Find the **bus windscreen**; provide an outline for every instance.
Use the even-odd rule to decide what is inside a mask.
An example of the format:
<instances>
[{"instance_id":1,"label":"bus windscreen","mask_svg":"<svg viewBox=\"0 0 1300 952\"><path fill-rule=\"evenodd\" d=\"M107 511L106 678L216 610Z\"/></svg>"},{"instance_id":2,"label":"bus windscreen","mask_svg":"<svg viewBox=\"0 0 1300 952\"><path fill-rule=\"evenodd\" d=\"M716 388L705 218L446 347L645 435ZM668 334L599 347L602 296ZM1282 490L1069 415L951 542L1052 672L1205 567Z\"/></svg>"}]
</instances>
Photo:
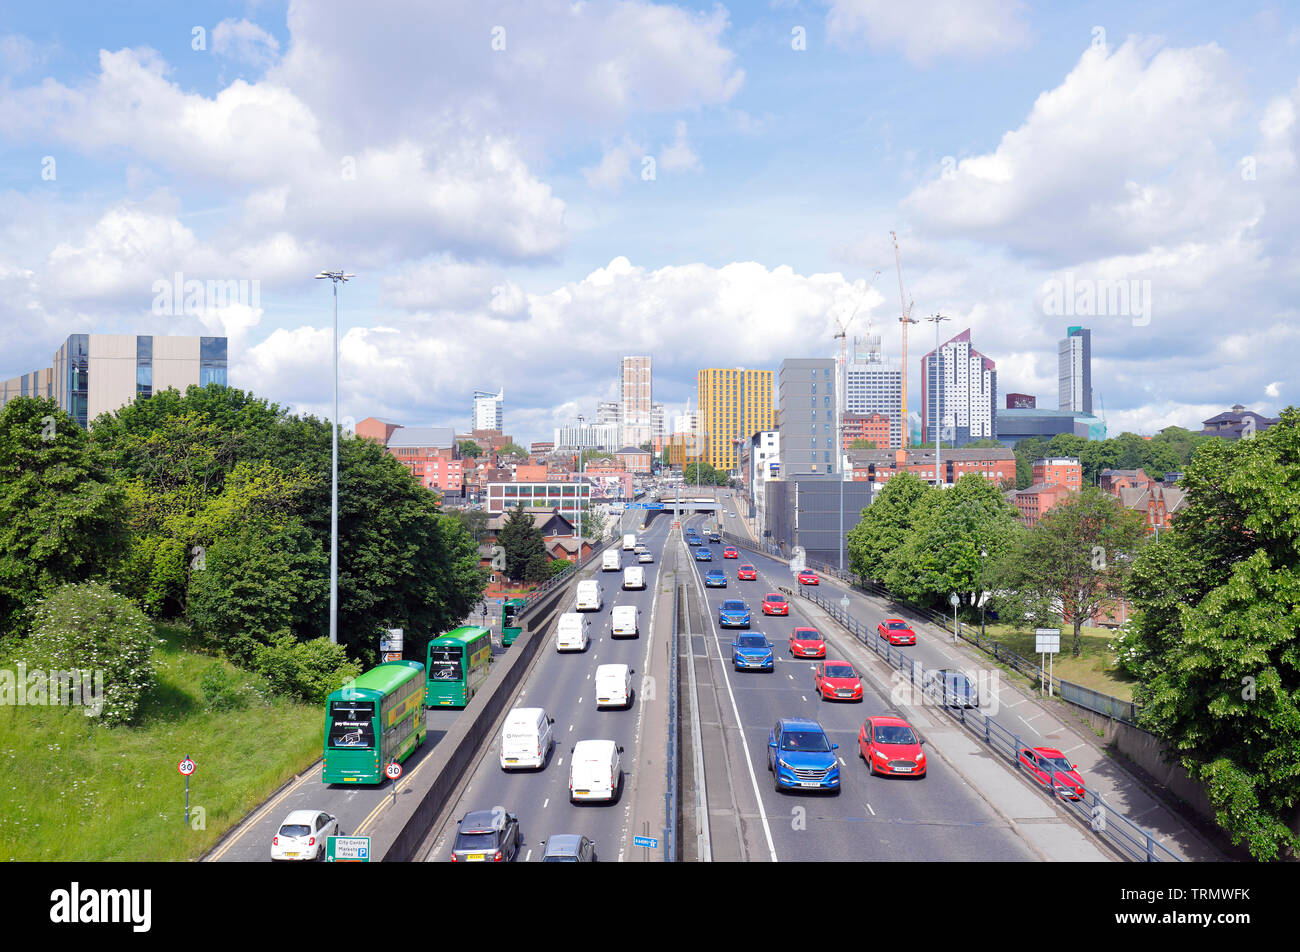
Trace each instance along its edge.
<instances>
[{"instance_id":1,"label":"bus windscreen","mask_svg":"<svg viewBox=\"0 0 1300 952\"><path fill-rule=\"evenodd\" d=\"M463 677L461 658L461 649L457 647L435 647L430 650L428 678L433 681L460 681Z\"/></svg>"},{"instance_id":2,"label":"bus windscreen","mask_svg":"<svg viewBox=\"0 0 1300 952\"><path fill-rule=\"evenodd\" d=\"M374 708L373 702L352 701L335 701L331 704L330 717L329 746L337 748L373 748L375 741L373 726Z\"/></svg>"}]
</instances>

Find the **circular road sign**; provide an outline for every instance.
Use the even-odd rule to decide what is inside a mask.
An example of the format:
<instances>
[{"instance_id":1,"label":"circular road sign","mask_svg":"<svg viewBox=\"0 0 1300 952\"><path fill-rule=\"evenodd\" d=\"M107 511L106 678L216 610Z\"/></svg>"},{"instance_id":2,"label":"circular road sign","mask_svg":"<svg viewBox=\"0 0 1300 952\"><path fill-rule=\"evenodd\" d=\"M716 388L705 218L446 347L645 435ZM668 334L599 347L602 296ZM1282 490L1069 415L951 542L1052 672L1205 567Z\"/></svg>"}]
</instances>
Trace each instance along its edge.
<instances>
[{"instance_id":1,"label":"circular road sign","mask_svg":"<svg viewBox=\"0 0 1300 952\"><path fill-rule=\"evenodd\" d=\"M180 774L187 777L193 773L196 765L187 755L183 760L178 763L177 768Z\"/></svg>"},{"instance_id":2,"label":"circular road sign","mask_svg":"<svg viewBox=\"0 0 1300 952\"><path fill-rule=\"evenodd\" d=\"M393 762L388 764L385 770L385 773L388 778L394 780L398 779L402 773L402 767L398 762Z\"/></svg>"},{"instance_id":3,"label":"circular road sign","mask_svg":"<svg viewBox=\"0 0 1300 952\"><path fill-rule=\"evenodd\" d=\"M960 597L955 593L951 593L949 600L951 606L956 607L960 604Z\"/></svg>"}]
</instances>

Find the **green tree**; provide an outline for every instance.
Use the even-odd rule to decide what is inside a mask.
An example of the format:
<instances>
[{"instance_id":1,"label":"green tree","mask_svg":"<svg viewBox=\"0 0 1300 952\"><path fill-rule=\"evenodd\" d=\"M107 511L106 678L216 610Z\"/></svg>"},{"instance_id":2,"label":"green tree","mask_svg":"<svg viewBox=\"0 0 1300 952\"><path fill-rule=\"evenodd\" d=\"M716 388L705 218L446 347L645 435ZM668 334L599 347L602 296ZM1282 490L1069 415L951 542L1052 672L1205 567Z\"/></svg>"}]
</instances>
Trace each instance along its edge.
<instances>
[{"instance_id":1,"label":"green tree","mask_svg":"<svg viewBox=\"0 0 1300 952\"><path fill-rule=\"evenodd\" d=\"M603 538L605 532L607 521L605 514L598 510L593 508L590 502L585 502L581 508L582 538L591 540Z\"/></svg>"},{"instance_id":2,"label":"green tree","mask_svg":"<svg viewBox=\"0 0 1300 952\"><path fill-rule=\"evenodd\" d=\"M114 569L124 552L127 514L126 497L109 472L104 455L83 430L50 399L17 398L0 409L0 636L23 627L23 615L41 597L63 584L105 577Z\"/></svg>"},{"instance_id":3,"label":"green tree","mask_svg":"<svg viewBox=\"0 0 1300 952\"><path fill-rule=\"evenodd\" d=\"M915 510L915 523L900 547L891 555L885 581L891 593L917 603L937 607L947 607L949 595L955 591L969 605L975 605L989 584L988 563L995 563L1012 544L1020 531L1015 511L1006 503L999 488L981 475L966 474L947 490L930 489ZM981 550L987 551L988 557L981 558Z\"/></svg>"},{"instance_id":4,"label":"green tree","mask_svg":"<svg viewBox=\"0 0 1300 952\"><path fill-rule=\"evenodd\" d=\"M856 439L850 442L849 449L855 450L876 449L876 444L872 441L864 438L862 439Z\"/></svg>"},{"instance_id":5,"label":"green tree","mask_svg":"<svg viewBox=\"0 0 1300 952\"><path fill-rule=\"evenodd\" d=\"M536 556L545 557L544 537L540 529L535 526L533 520L520 503L509 512L497 536L498 544L505 550L506 562L505 572L508 577L518 582L526 579L529 562Z\"/></svg>"},{"instance_id":6,"label":"green tree","mask_svg":"<svg viewBox=\"0 0 1300 952\"><path fill-rule=\"evenodd\" d=\"M476 544L482 542L485 537L490 534L488 527L489 516L485 511L472 509L456 509L446 512L448 516L460 524Z\"/></svg>"},{"instance_id":7,"label":"green tree","mask_svg":"<svg viewBox=\"0 0 1300 952\"><path fill-rule=\"evenodd\" d=\"M513 442L508 442L499 448L497 451L498 456L514 455L523 459L527 459L529 454L524 448Z\"/></svg>"},{"instance_id":8,"label":"green tree","mask_svg":"<svg viewBox=\"0 0 1300 952\"><path fill-rule=\"evenodd\" d=\"M1132 643L1143 682L1134 695L1142 703L1141 722L1169 744L1192 775L1203 783L1220 825L1260 861L1295 856L1300 849L1300 664L1296 634L1300 629L1300 522L1300 409L1284 409L1280 423L1248 440L1208 440L1194 449L1181 484L1187 493L1185 508L1169 530L1137 557L1127 590L1136 607Z\"/></svg>"},{"instance_id":9,"label":"green tree","mask_svg":"<svg viewBox=\"0 0 1300 952\"><path fill-rule=\"evenodd\" d=\"M913 473L905 471L890 478L882 488L872 504L863 510L858 524L849 530L846 536L851 570L861 578L882 581L886 577L894 555L900 549L915 525L916 511L921 499L935 490Z\"/></svg>"},{"instance_id":10,"label":"green tree","mask_svg":"<svg viewBox=\"0 0 1300 952\"><path fill-rule=\"evenodd\" d=\"M1053 506L1007 555L1001 562L997 583L999 590L1014 592L1018 601L1040 617L1049 605L1063 627L1073 630L1072 653L1076 658L1081 652L1081 628L1095 613L1117 603L1133 560L1145 538L1144 521L1139 515L1119 505L1118 500L1095 487L1084 487L1082 492ZM1014 604L1010 602L1005 607L1014 615Z\"/></svg>"},{"instance_id":11,"label":"green tree","mask_svg":"<svg viewBox=\"0 0 1300 952\"><path fill-rule=\"evenodd\" d=\"M1032 461L1037 458L1044 458L1047 454L1047 443L1035 436L1020 440L1015 444L1014 451L1016 462L1016 489L1028 488L1033 483L1032 472Z\"/></svg>"},{"instance_id":12,"label":"green tree","mask_svg":"<svg viewBox=\"0 0 1300 952\"><path fill-rule=\"evenodd\" d=\"M471 458L479 458L483 453L483 448L475 441L467 439L459 441L459 451L462 457Z\"/></svg>"}]
</instances>

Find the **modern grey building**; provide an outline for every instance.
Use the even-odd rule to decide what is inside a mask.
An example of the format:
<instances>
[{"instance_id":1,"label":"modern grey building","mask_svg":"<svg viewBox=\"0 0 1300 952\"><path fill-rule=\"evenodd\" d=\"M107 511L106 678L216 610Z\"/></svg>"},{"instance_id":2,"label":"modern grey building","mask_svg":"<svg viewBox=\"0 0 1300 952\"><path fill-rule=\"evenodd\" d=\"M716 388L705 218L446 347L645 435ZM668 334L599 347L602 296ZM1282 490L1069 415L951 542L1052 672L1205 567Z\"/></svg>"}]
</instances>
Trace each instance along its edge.
<instances>
[{"instance_id":1,"label":"modern grey building","mask_svg":"<svg viewBox=\"0 0 1300 952\"><path fill-rule=\"evenodd\" d=\"M102 413L115 411L136 401L137 396L150 397L157 391L172 387L183 393L190 385L227 384L228 349L226 337L71 334L54 354L53 367L14 379L21 385L25 378L27 395L52 397L64 411L84 427ZM11 380L0 386L0 405L23 392L13 392Z\"/></svg>"},{"instance_id":2,"label":"modern grey building","mask_svg":"<svg viewBox=\"0 0 1300 952\"><path fill-rule=\"evenodd\" d=\"M1071 411L1028 408L1024 409L1003 409L997 411L997 439L1007 446L1014 446L1017 441L1036 436L1046 441L1060 433L1073 434L1091 440L1106 440L1106 424L1094 415Z\"/></svg>"},{"instance_id":3,"label":"modern grey building","mask_svg":"<svg viewBox=\"0 0 1300 952\"><path fill-rule=\"evenodd\" d=\"M808 474L838 473L840 466L837 426L836 361L831 358L789 358L781 363L779 371L779 412L778 419L782 473L787 478Z\"/></svg>"},{"instance_id":4,"label":"modern grey building","mask_svg":"<svg viewBox=\"0 0 1300 952\"><path fill-rule=\"evenodd\" d=\"M1058 347L1058 410L1092 413L1091 360L1090 330L1079 326L1070 326L1067 331L1067 337L1061 340Z\"/></svg>"},{"instance_id":5,"label":"modern grey building","mask_svg":"<svg viewBox=\"0 0 1300 952\"><path fill-rule=\"evenodd\" d=\"M789 557L795 546L801 546L810 561L838 567L841 547L840 526L846 533L860 522L862 510L872 503L877 483L864 481L842 481L833 474L817 476L808 475L771 480L765 484L765 541L779 545L784 556ZM845 542L844 567L850 566ZM840 512L841 489L843 493L843 517Z\"/></svg>"}]
</instances>

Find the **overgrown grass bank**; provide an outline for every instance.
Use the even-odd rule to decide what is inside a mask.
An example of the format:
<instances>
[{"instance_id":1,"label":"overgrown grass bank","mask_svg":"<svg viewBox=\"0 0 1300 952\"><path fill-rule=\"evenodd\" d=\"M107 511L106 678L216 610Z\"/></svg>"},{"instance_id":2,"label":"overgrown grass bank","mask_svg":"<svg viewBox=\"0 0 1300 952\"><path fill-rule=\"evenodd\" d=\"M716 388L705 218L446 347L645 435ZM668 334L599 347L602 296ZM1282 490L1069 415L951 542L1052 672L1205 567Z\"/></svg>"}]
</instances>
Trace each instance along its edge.
<instances>
[{"instance_id":1,"label":"overgrown grass bank","mask_svg":"<svg viewBox=\"0 0 1300 952\"><path fill-rule=\"evenodd\" d=\"M191 860L203 854L229 828L289 778L319 759L323 719L321 708L270 697L260 678L226 665L249 701L243 710L208 712L200 686L202 676L217 660L187 647L188 631L161 623L155 629L165 643L156 649L157 681L133 727L107 728L83 714L81 707L0 707L0 858L10 860L124 861ZM197 763L190 794L192 819L201 814L204 829L190 829L184 824L185 783L175 766L186 754Z\"/></svg>"},{"instance_id":2,"label":"overgrown grass bank","mask_svg":"<svg viewBox=\"0 0 1300 952\"><path fill-rule=\"evenodd\" d=\"M1072 629L1061 629L1061 651L1054 659L1053 674L1057 677L1124 700L1132 700L1134 681L1116 666L1114 653L1108 646L1117 636L1115 632L1101 628L1083 627L1081 634L1081 654L1077 659L1072 655L1073 633ZM987 636L1028 659L1035 660L1039 657L1035 650L1035 635L1032 629L1019 629L1003 624L989 624L986 628Z\"/></svg>"}]
</instances>

